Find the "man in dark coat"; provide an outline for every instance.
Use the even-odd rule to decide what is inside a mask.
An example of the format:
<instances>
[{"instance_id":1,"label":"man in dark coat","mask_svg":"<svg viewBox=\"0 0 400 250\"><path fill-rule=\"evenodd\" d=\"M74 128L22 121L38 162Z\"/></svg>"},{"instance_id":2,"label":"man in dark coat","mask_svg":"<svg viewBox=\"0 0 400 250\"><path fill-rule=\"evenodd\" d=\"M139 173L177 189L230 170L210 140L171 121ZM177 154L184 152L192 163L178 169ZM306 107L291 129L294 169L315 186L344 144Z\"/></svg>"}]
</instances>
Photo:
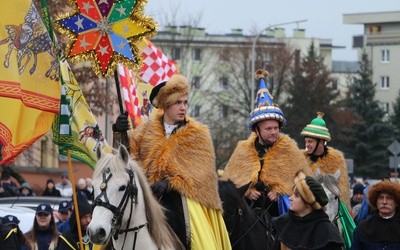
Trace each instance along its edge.
<instances>
[{"instance_id":1,"label":"man in dark coat","mask_svg":"<svg viewBox=\"0 0 400 250\"><path fill-rule=\"evenodd\" d=\"M92 207L89 203L86 197L79 193L77 193L78 205L80 221L82 233L82 238L84 250L92 249L93 245L89 240L88 236L86 234L86 229L91 221L92 217ZM62 234L58 243L57 250L61 250L80 249L80 245L78 232L78 228L76 220L76 209L74 208L71 216L69 220L70 228L67 232Z\"/></svg>"},{"instance_id":2,"label":"man in dark coat","mask_svg":"<svg viewBox=\"0 0 400 250\"><path fill-rule=\"evenodd\" d=\"M27 241L25 237L20 229L18 225L20 221L19 222L18 218L12 215L5 215L2 219L0 227L0 249L15 250L25 249L27 246Z\"/></svg>"},{"instance_id":3,"label":"man in dark coat","mask_svg":"<svg viewBox=\"0 0 400 250\"><path fill-rule=\"evenodd\" d=\"M6 197L19 196L19 191L16 185L11 181L11 177L9 173L7 171L3 171L0 180L0 198L2 197Z\"/></svg>"},{"instance_id":4,"label":"man in dark coat","mask_svg":"<svg viewBox=\"0 0 400 250\"><path fill-rule=\"evenodd\" d=\"M388 250L393 249L400 249L400 213L399 209L400 199L400 183L385 181L381 181L370 188L367 194L368 203L374 211L370 216L358 224L353 234L353 240L351 249L364 249L362 250L384 249Z\"/></svg>"}]
</instances>

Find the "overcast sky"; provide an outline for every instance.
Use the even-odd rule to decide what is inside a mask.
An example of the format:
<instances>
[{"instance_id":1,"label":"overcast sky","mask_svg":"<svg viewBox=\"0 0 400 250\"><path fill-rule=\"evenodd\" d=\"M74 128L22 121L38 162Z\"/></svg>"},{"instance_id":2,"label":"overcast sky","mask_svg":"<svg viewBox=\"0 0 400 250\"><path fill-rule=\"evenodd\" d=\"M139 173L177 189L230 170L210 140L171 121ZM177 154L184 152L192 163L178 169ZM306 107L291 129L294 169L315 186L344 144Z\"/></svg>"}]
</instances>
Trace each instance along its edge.
<instances>
[{"instance_id":1,"label":"overcast sky","mask_svg":"<svg viewBox=\"0 0 400 250\"><path fill-rule=\"evenodd\" d=\"M238 28L243 29L244 34L251 34L254 30L259 31L271 25L278 24L307 19L307 21L299 24L290 24L282 26L286 31L286 36L291 37L293 28L301 28L306 30L306 37L312 37L328 39L332 39L333 46L345 46L345 49L337 49L333 50L333 60L339 60L354 61L357 59L355 51L351 48L353 35L360 35L364 32L362 25L352 25L343 23L343 14L389 11L400 11L400 0L340 0L333 1L309 0L280 0L276 1L258 0L249 0L243 1L229 0L149 0L145 8L145 13L157 21L159 25L164 25L167 17L171 18L173 10L178 10L176 21L188 20L188 16L196 16L201 15L201 22L199 26L205 28L207 33L216 34L222 34L229 33L232 28Z\"/></svg>"}]
</instances>

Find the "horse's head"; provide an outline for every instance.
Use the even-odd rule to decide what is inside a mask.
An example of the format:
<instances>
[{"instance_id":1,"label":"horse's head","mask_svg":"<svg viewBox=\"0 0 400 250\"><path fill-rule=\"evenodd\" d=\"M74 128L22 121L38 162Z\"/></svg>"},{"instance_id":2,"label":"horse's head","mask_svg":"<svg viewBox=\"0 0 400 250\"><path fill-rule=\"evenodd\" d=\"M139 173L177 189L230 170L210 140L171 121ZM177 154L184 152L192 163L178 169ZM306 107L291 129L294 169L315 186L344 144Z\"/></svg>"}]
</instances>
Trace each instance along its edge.
<instances>
[{"instance_id":1,"label":"horse's head","mask_svg":"<svg viewBox=\"0 0 400 250\"><path fill-rule=\"evenodd\" d=\"M233 182L229 180L227 181L220 181L218 182L219 186L219 194L222 201L223 209L224 210L223 217L230 236L233 234L239 234L241 229L242 225L239 225L243 222L246 223L252 220L248 218L255 215L245 200L244 195L248 188L250 183L239 188L237 188Z\"/></svg>"},{"instance_id":2,"label":"horse's head","mask_svg":"<svg viewBox=\"0 0 400 250\"><path fill-rule=\"evenodd\" d=\"M97 149L97 162L92 181L95 200L92 220L88 227L87 232L92 242L98 244L104 244L108 242L113 235L113 245L115 249L135 249L135 245L140 249L181 249L182 244L168 225L163 208L157 201L152 194L151 189L146 179L137 162L131 159L127 150L124 146L120 146L120 148L112 153L103 153L100 146ZM137 235L140 230L140 237Z\"/></svg>"},{"instance_id":3,"label":"horse's head","mask_svg":"<svg viewBox=\"0 0 400 250\"><path fill-rule=\"evenodd\" d=\"M93 185L95 201L94 200L95 207L93 211L93 218L102 218L100 219L93 219L89 225L87 231L92 242L99 244L103 244L109 240L110 236L118 232L121 227L123 217L128 203L136 203L138 196L138 186L136 185L135 172L133 168L134 163L129 158L129 153L125 147L121 146L114 154L102 152L101 147L97 148L97 164L93 176Z\"/></svg>"},{"instance_id":4,"label":"horse's head","mask_svg":"<svg viewBox=\"0 0 400 250\"><path fill-rule=\"evenodd\" d=\"M267 246L268 238L266 237L267 229L267 225L264 224L264 220L259 218L248 204L244 195L251 183L249 183L241 187L237 188L231 180L225 181L218 181L219 187L219 192L224 211L223 216L232 246L233 249L269 249Z\"/></svg>"},{"instance_id":5,"label":"horse's head","mask_svg":"<svg viewBox=\"0 0 400 250\"><path fill-rule=\"evenodd\" d=\"M340 170L338 170L333 174L322 174L318 168L316 172L316 177L318 182L319 181L324 189L326 194L327 194L328 199L328 203L326 207L326 213L328 214L330 221L334 221L338 214L339 208L339 204L340 192L338 180L340 176Z\"/></svg>"}]
</instances>

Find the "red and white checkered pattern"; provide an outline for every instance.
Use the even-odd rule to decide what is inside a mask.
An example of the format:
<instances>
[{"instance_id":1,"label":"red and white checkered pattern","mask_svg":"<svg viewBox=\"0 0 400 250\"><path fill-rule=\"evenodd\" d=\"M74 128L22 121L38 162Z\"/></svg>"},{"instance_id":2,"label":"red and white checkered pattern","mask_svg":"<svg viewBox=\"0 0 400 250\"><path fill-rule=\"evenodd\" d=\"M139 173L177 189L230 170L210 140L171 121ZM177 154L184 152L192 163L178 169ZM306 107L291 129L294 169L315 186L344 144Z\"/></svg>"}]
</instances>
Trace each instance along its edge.
<instances>
[{"instance_id":1,"label":"red and white checkered pattern","mask_svg":"<svg viewBox=\"0 0 400 250\"><path fill-rule=\"evenodd\" d=\"M133 118L134 122L133 126L137 127L140 124L141 120L141 116L139 104L139 100L136 93L135 81L133 73L134 72L121 64L118 64L118 71L121 87L122 97L124 101L126 110L127 110L130 117Z\"/></svg>"},{"instance_id":2,"label":"red and white checkered pattern","mask_svg":"<svg viewBox=\"0 0 400 250\"><path fill-rule=\"evenodd\" d=\"M147 40L148 46L142 50L142 56L144 63L138 76L144 81L154 86L162 82L167 81L176 71L177 73L177 68L176 63L172 60L168 59L166 55L149 41Z\"/></svg>"}]
</instances>

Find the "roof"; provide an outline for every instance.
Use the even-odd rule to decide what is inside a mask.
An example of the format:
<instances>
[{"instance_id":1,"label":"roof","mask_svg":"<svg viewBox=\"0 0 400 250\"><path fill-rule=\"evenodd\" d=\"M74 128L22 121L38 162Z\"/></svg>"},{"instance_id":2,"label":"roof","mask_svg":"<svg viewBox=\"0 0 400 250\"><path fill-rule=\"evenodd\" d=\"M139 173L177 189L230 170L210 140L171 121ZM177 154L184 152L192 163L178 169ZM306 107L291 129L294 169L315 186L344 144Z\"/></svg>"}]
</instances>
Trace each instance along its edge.
<instances>
[{"instance_id":1,"label":"roof","mask_svg":"<svg viewBox=\"0 0 400 250\"><path fill-rule=\"evenodd\" d=\"M377 12L365 13L361 13L343 14L343 23L348 24L366 24L387 23L396 23L400 22L400 11L391 11L387 12Z\"/></svg>"}]
</instances>

